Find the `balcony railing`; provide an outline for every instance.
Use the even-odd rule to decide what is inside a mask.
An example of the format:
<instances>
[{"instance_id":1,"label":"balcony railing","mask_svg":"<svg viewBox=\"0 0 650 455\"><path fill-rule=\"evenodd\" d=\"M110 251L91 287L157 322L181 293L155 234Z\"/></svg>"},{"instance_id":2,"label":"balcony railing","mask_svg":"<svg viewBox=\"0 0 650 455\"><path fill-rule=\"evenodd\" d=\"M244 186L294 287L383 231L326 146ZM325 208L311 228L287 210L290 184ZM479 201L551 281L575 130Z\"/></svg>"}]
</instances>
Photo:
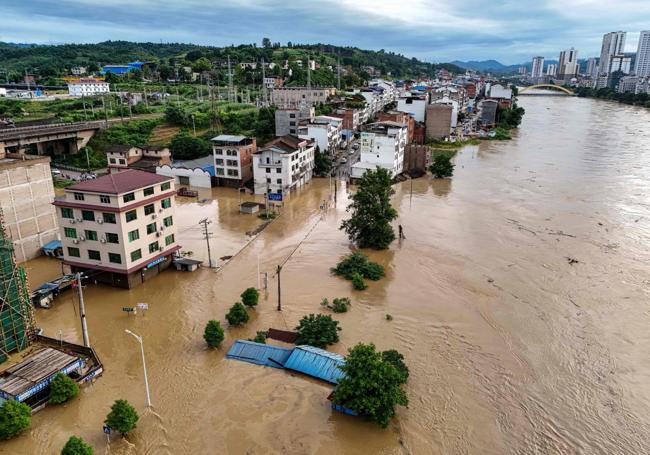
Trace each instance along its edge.
<instances>
[{"instance_id":1,"label":"balcony railing","mask_svg":"<svg viewBox=\"0 0 650 455\"><path fill-rule=\"evenodd\" d=\"M258 167L263 168L277 168L282 166L282 162L281 161L269 163L264 162L260 161L258 164Z\"/></svg>"}]
</instances>

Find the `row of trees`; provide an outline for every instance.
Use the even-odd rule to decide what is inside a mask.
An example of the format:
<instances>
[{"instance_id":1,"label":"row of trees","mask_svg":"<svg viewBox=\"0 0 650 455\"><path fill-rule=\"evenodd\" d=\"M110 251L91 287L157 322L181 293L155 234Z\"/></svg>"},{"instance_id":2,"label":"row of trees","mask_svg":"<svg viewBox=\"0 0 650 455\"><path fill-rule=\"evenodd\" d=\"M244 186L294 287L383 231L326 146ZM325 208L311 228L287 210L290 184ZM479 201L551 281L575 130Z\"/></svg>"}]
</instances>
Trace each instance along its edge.
<instances>
[{"instance_id":1,"label":"row of trees","mask_svg":"<svg viewBox=\"0 0 650 455\"><path fill-rule=\"evenodd\" d=\"M644 93L635 94L630 92L626 93L619 93L611 88L607 88L595 89L587 87L579 87L575 90L578 97L590 97L608 100L612 100L631 105L643 106L650 108L650 94Z\"/></svg>"}]
</instances>

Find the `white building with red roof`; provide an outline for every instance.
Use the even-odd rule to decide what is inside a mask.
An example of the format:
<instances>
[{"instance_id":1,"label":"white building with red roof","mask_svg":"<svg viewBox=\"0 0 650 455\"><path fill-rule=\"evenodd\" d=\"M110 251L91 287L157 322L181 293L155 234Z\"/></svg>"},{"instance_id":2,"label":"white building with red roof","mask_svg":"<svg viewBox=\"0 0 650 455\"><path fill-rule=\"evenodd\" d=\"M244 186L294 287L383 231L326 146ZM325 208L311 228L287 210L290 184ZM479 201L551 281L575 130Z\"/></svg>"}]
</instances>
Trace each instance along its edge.
<instances>
[{"instance_id":1,"label":"white building with red roof","mask_svg":"<svg viewBox=\"0 0 650 455\"><path fill-rule=\"evenodd\" d=\"M174 223L175 191L173 178L136 170L125 171L78 183L65 189L65 196L54 201L59 222L65 264L71 267L73 272L86 271L92 274L94 280L118 287L131 288L156 275L171 264L173 254L180 249L176 241L176 228Z\"/></svg>"}]
</instances>

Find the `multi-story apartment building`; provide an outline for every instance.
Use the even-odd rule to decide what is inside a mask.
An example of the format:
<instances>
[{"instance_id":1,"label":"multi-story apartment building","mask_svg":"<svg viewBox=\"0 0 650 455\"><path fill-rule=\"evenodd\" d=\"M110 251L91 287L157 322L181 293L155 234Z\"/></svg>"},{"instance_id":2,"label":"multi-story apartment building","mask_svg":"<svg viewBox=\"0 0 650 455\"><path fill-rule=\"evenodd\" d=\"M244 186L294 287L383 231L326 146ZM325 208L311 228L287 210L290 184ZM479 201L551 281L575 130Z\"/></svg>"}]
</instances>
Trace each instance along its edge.
<instances>
[{"instance_id":1,"label":"multi-story apartment building","mask_svg":"<svg viewBox=\"0 0 650 455\"><path fill-rule=\"evenodd\" d=\"M576 76L578 72L579 67L577 61L577 50L573 48L567 50L561 51L559 58L558 67L558 78L565 80L570 79Z\"/></svg>"},{"instance_id":2,"label":"multi-story apartment building","mask_svg":"<svg viewBox=\"0 0 650 455\"><path fill-rule=\"evenodd\" d=\"M315 108L303 102L298 108L291 108L277 109L275 112L275 133L277 137L288 135L297 135L299 126L302 121L309 121L315 117Z\"/></svg>"},{"instance_id":3,"label":"multi-story apartment building","mask_svg":"<svg viewBox=\"0 0 650 455\"><path fill-rule=\"evenodd\" d=\"M109 84L103 81L94 79L81 79L74 81L69 81L68 86L69 96L91 96L100 95L105 93L109 93Z\"/></svg>"},{"instance_id":4,"label":"multi-story apartment building","mask_svg":"<svg viewBox=\"0 0 650 455\"><path fill-rule=\"evenodd\" d=\"M650 30L640 31L639 41L637 49L635 65L635 74L639 77L643 78L644 77L650 76Z\"/></svg>"},{"instance_id":5,"label":"multi-story apartment building","mask_svg":"<svg viewBox=\"0 0 650 455\"><path fill-rule=\"evenodd\" d=\"M174 222L174 184L172 178L131 169L75 184L65 189L65 196L54 200L57 209L65 264L69 265L73 272L86 271L92 274L94 280L118 287L131 288L156 275L171 264L173 254L180 248L176 241L176 228Z\"/></svg>"},{"instance_id":6,"label":"multi-story apartment building","mask_svg":"<svg viewBox=\"0 0 650 455\"><path fill-rule=\"evenodd\" d=\"M399 123L386 121L367 125L361 134L360 143L360 161L352 166L351 171L351 178L356 179L361 178L368 169L375 169L379 167L386 169L390 172L393 177L399 174L403 171L404 158L404 152L407 140L407 126Z\"/></svg>"},{"instance_id":7,"label":"multi-story apartment building","mask_svg":"<svg viewBox=\"0 0 650 455\"><path fill-rule=\"evenodd\" d=\"M426 107L429 103L429 94L414 95L409 93L399 97L397 101L397 106L396 110L412 115L417 122L425 122Z\"/></svg>"},{"instance_id":8,"label":"multi-story apartment building","mask_svg":"<svg viewBox=\"0 0 650 455\"><path fill-rule=\"evenodd\" d=\"M51 204L54 199L54 190L49 157L7 153L0 149L0 208L3 214L3 220L6 234L11 238L17 262L23 262L42 254L42 247L48 243L59 238L59 232L55 210Z\"/></svg>"},{"instance_id":9,"label":"multi-story apartment building","mask_svg":"<svg viewBox=\"0 0 650 455\"><path fill-rule=\"evenodd\" d=\"M610 59L614 56L623 54L625 46L626 33L621 31L616 32L612 32L604 34L603 37L599 62L599 74L602 76L609 76L611 73L611 64Z\"/></svg>"},{"instance_id":10,"label":"multi-story apartment building","mask_svg":"<svg viewBox=\"0 0 650 455\"><path fill-rule=\"evenodd\" d=\"M546 72L547 76L552 77L556 76L557 72L557 64L548 64L547 66L547 70Z\"/></svg>"},{"instance_id":11,"label":"multi-story apartment building","mask_svg":"<svg viewBox=\"0 0 650 455\"><path fill-rule=\"evenodd\" d=\"M544 61L544 57L540 56L538 56L533 58L532 63L531 78L534 80L540 79L543 75Z\"/></svg>"},{"instance_id":12,"label":"multi-story apartment building","mask_svg":"<svg viewBox=\"0 0 650 455\"><path fill-rule=\"evenodd\" d=\"M300 127L298 136L303 139L313 140L321 152L328 153L333 153L339 146L341 142L343 120L337 117L325 116L318 116Z\"/></svg>"},{"instance_id":13,"label":"multi-story apartment building","mask_svg":"<svg viewBox=\"0 0 650 455\"><path fill-rule=\"evenodd\" d=\"M380 112L378 118L379 122L383 122L387 121L399 123L407 126L407 145L412 143L414 139L414 134L416 122L412 115L403 112L397 111L390 111L386 112Z\"/></svg>"},{"instance_id":14,"label":"multi-story apartment building","mask_svg":"<svg viewBox=\"0 0 650 455\"><path fill-rule=\"evenodd\" d=\"M311 180L313 174L315 146L314 142L291 135L287 135L275 139L267 143L253 155L254 194L277 193L286 193L293 189L303 186Z\"/></svg>"},{"instance_id":15,"label":"multi-story apartment building","mask_svg":"<svg viewBox=\"0 0 650 455\"><path fill-rule=\"evenodd\" d=\"M599 67L598 62L598 58L594 58L592 57L587 60L586 68L585 73L584 71L585 76L590 77L593 81L597 78Z\"/></svg>"},{"instance_id":16,"label":"multi-story apartment building","mask_svg":"<svg viewBox=\"0 0 650 455\"><path fill-rule=\"evenodd\" d=\"M257 150L256 139L251 137L232 135L220 135L212 138L215 175L218 185L232 187L241 187L247 182L253 178L252 163L252 156Z\"/></svg>"},{"instance_id":17,"label":"multi-story apartment building","mask_svg":"<svg viewBox=\"0 0 650 455\"><path fill-rule=\"evenodd\" d=\"M276 106L284 108L298 108L302 103L313 104L326 103L331 96L335 95L336 89L332 87L279 87L271 89L271 103Z\"/></svg>"},{"instance_id":18,"label":"multi-story apartment building","mask_svg":"<svg viewBox=\"0 0 650 455\"><path fill-rule=\"evenodd\" d=\"M609 67L608 74L610 77L613 73L620 72L626 75L630 73L632 69L632 56L622 54L620 55L616 55L610 56L609 61Z\"/></svg>"}]
</instances>

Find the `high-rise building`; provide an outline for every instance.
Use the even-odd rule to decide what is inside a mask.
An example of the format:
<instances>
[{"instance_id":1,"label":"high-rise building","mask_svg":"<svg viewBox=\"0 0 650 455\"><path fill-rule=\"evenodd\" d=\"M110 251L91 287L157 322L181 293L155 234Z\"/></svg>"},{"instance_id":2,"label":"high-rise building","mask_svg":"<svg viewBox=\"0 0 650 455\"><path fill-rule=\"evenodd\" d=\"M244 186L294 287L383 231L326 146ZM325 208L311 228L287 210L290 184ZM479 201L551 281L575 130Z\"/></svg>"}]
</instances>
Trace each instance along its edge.
<instances>
[{"instance_id":1,"label":"high-rise building","mask_svg":"<svg viewBox=\"0 0 650 455\"><path fill-rule=\"evenodd\" d=\"M626 75L631 72L632 64L632 57L628 55L621 54L611 56L609 60L609 66L608 73L611 77L611 74L619 71Z\"/></svg>"},{"instance_id":2,"label":"high-rise building","mask_svg":"<svg viewBox=\"0 0 650 455\"><path fill-rule=\"evenodd\" d=\"M546 74L551 77L552 77L556 76L557 72L557 64L548 64L547 66L547 70Z\"/></svg>"},{"instance_id":3,"label":"high-rise building","mask_svg":"<svg viewBox=\"0 0 650 455\"><path fill-rule=\"evenodd\" d=\"M570 79L576 76L578 72L579 67L577 61L577 55L578 51L573 48L565 50L560 53L558 67L558 77L562 79Z\"/></svg>"},{"instance_id":4,"label":"high-rise building","mask_svg":"<svg viewBox=\"0 0 650 455\"><path fill-rule=\"evenodd\" d=\"M609 76L610 72L610 60L612 56L623 54L625 46L626 33L621 31L606 33L603 37L599 62L599 75Z\"/></svg>"},{"instance_id":5,"label":"high-rise building","mask_svg":"<svg viewBox=\"0 0 650 455\"><path fill-rule=\"evenodd\" d=\"M585 75L591 78L596 78L598 74L598 58L589 58L587 61L586 72L585 70Z\"/></svg>"},{"instance_id":6,"label":"high-rise building","mask_svg":"<svg viewBox=\"0 0 650 455\"><path fill-rule=\"evenodd\" d=\"M645 31L641 31L636 55L635 72L636 76L643 77L650 76L650 29Z\"/></svg>"},{"instance_id":7,"label":"high-rise building","mask_svg":"<svg viewBox=\"0 0 650 455\"><path fill-rule=\"evenodd\" d=\"M532 63L532 67L531 76L533 79L540 78L543 76L544 61L544 57L540 56L538 56L533 58Z\"/></svg>"}]
</instances>

